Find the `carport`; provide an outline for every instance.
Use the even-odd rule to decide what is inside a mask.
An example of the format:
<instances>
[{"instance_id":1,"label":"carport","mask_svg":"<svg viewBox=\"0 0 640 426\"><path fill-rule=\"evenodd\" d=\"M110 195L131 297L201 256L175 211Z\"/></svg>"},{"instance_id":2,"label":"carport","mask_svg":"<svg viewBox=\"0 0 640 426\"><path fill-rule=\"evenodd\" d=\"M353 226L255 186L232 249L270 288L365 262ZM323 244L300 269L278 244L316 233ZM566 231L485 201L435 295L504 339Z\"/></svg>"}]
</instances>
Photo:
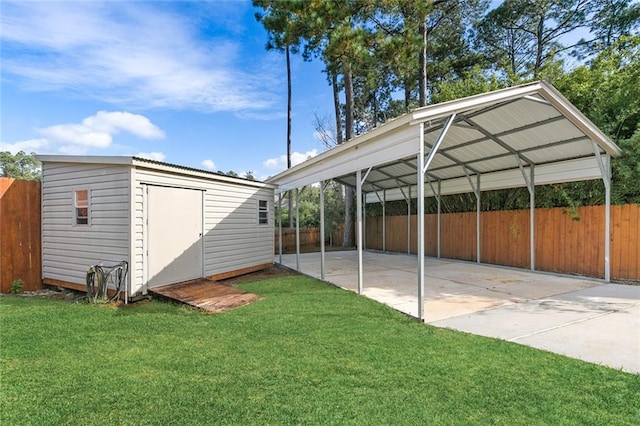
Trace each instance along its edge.
<instances>
[{"instance_id":1,"label":"carport","mask_svg":"<svg viewBox=\"0 0 640 426\"><path fill-rule=\"evenodd\" d=\"M296 195L307 185L320 183L320 233L324 236L324 207L323 192L327 181L333 180L356 189L357 292L363 294L364 287L363 212L367 203L381 203L383 212L386 201L416 199L418 218L414 282L417 286L416 317L425 321L425 197L436 197L440 218L440 198L445 195L469 192L474 194L477 202L476 239L477 262L480 263L480 203L482 191L527 186L530 196L530 270L535 271L534 240L535 185L585 180L602 179L605 189L606 209L603 239L605 243L605 280L609 281L610 273L609 256L609 210L611 187L610 157L620 155L620 149L550 84L541 81L417 109L321 154L266 181L277 185L276 193L281 201L285 192L294 191ZM324 242L321 237L319 277L325 279L326 260ZM299 235L294 268L300 270ZM437 239L438 257L440 252L440 224L436 235L427 237ZM383 228L383 249L386 232ZM278 260L283 263L281 251Z\"/></svg>"}]
</instances>

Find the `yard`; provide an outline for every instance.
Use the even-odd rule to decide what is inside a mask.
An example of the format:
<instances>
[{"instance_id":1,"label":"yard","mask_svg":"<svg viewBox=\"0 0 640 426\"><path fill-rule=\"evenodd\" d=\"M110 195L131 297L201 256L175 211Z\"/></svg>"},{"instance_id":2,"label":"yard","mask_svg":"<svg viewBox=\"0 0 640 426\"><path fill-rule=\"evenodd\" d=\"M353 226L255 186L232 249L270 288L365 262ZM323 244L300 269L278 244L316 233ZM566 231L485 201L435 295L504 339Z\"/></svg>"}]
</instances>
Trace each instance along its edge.
<instances>
[{"instance_id":1,"label":"yard","mask_svg":"<svg viewBox=\"0 0 640 426\"><path fill-rule=\"evenodd\" d=\"M242 289L264 296L263 300L224 314L204 315L191 309L154 301L119 307L85 305L45 298L7 296L0 298L1 346L1 424L470 424L640 424L640 377L512 343L431 327L414 321L381 304L306 277L291 274L240 284Z\"/></svg>"}]
</instances>

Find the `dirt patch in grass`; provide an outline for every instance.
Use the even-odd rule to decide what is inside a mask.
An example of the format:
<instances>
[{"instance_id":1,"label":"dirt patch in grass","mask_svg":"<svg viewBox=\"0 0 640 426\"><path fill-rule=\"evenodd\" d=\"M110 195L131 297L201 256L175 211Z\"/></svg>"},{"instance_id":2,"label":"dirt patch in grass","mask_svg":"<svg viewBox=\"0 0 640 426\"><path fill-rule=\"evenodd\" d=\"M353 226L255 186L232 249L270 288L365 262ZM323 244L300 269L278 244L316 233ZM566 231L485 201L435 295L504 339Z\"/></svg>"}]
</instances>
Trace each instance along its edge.
<instances>
[{"instance_id":1,"label":"dirt patch in grass","mask_svg":"<svg viewBox=\"0 0 640 426\"><path fill-rule=\"evenodd\" d=\"M56 299L65 300L73 300L79 293L72 290L58 290L50 288L31 291L24 291L14 294L0 294L0 296L17 297L40 297Z\"/></svg>"}]
</instances>

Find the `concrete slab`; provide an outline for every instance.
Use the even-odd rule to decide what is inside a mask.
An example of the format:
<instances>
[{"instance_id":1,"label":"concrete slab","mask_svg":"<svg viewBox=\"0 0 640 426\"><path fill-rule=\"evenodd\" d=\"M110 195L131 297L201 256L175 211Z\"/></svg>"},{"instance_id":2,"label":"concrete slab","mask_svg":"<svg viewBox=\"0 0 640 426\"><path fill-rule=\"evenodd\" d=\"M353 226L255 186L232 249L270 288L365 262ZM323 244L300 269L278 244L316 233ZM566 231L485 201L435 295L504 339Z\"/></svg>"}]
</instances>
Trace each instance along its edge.
<instances>
[{"instance_id":1,"label":"concrete slab","mask_svg":"<svg viewBox=\"0 0 640 426\"><path fill-rule=\"evenodd\" d=\"M623 309L637 305L640 300L640 286L623 285L613 284L605 284L597 287L587 288L582 290L559 295L554 299L573 302L582 304L586 306L590 306L595 309L618 310Z\"/></svg>"},{"instance_id":2,"label":"concrete slab","mask_svg":"<svg viewBox=\"0 0 640 426\"><path fill-rule=\"evenodd\" d=\"M620 311L604 313L590 318L586 321L573 323L543 332L518 338L512 341L591 362L608 366L636 374L640 373L640 305L636 305Z\"/></svg>"},{"instance_id":3,"label":"concrete slab","mask_svg":"<svg viewBox=\"0 0 640 426\"><path fill-rule=\"evenodd\" d=\"M475 291L462 294L448 294L444 293L437 296L429 296L425 298L425 322L430 323L445 319L462 315L485 311L495 307L510 305L523 301L523 299L507 297L509 296L487 289L476 289Z\"/></svg>"},{"instance_id":4,"label":"concrete slab","mask_svg":"<svg viewBox=\"0 0 640 426\"><path fill-rule=\"evenodd\" d=\"M475 334L498 338L506 340L516 340L521 337L530 335L569 324L586 320L601 315L603 311L590 310L578 305L555 300L544 299L528 301L485 311L468 312L464 315L449 317L429 323L436 326L450 328Z\"/></svg>"},{"instance_id":5,"label":"concrete slab","mask_svg":"<svg viewBox=\"0 0 640 426\"><path fill-rule=\"evenodd\" d=\"M475 334L503 339L640 374L640 286L617 285L582 277L569 277L459 261L425 258L425 298L424 302L425 322L435 326L451 328ZM418 317L417 276L417 256L366 251L363 255L364 295L414 317ZM326 253L325 280L348 290L357 291L357 251ZM319 252L299 255L300 272L320 278L320 257ZM284 255L283 265L295 269L295 255Z\"/></svg>"},{"instance_id":6,"label":"concrete slab","mask_svg":"<svg viewBox=\"0 0 640 426\"><path fill-rule=\"evenodd\" d=\"M584 280L571 278L557 277L557 276L552 279L545 277L542 279L538 276L536 280L515 282L494 286L494 289L509 294L516 295L519 297L527 299L537 299L549 296L561 294L581 289L599 285L599 283L592 280Z\"/></svg>"}]
</instances>

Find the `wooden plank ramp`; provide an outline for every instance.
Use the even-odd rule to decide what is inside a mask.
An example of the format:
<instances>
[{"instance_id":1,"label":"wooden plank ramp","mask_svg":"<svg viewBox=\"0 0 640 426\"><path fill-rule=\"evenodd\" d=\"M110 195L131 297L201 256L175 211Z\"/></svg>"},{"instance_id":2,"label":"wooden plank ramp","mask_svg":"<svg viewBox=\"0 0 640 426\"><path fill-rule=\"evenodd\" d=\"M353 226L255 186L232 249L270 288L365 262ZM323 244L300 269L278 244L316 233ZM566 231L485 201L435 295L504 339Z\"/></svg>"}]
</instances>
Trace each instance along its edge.
<instances>
[{"instance_id":1,"label":"wooden plank ramp","mask_svg":"<svg viewBox=\"0 0 640 426\"><path fill-rule=\"evenodd\" d=\"M222 284L205 278L201 278L184 282L157 287L149 289L149 293L201 309L209 313L218 313L227 311L262 299L262 297L241 290L231 286Z\"/></svg>"}]
</instances>

